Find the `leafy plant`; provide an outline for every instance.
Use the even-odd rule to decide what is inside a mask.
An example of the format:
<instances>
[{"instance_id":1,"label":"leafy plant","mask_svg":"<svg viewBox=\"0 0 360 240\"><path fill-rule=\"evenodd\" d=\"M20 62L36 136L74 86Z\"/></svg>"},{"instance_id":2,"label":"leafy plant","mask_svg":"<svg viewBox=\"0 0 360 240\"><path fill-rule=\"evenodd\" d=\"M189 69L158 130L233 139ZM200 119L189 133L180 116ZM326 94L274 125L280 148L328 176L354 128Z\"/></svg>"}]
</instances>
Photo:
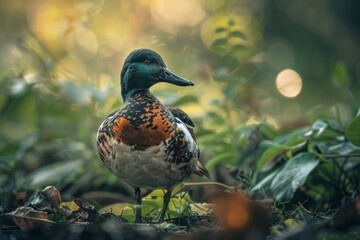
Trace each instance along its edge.
<instances>
[{"instance_id":1,"label":"leafy plant","mask_svg":"<svg viewBox=\"0 0 360 240\"><path fill-rule=\"evenodd\" d=\"M256 166L257 170L253 175L253 180L258 183L253 186L252 191L254 192L265 189L269 192L279 201L296 201L295 194L298 193L305 194L315 202L322 199L323 203L327 202L339 206L341 199L350 196L359 189L360 185L359 178L355 177L359 169L359 164L356 164L360 156L360 148L354 145L345 136L345 132L348 131L351 124L345 129L340 126L340 124L332 120L317 120L311 127L293 131L271 140L273 142L273 146L265 150Z\"/></svg>"}]
</instances>

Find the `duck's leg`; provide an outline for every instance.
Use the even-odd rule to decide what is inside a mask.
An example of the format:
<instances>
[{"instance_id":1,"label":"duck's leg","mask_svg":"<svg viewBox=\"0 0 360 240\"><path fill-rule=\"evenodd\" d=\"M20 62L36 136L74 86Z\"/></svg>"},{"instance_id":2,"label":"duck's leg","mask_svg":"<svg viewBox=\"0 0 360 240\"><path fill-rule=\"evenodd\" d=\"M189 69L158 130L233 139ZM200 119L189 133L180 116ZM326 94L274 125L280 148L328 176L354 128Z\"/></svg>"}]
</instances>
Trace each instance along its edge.
<instances>
[{"instance_id":1,"label":"duck's leg","mask_svg":"<svg viewBox=\"0 0 360 240\"><path fill-rule=\"evenodd\" d=\"M139 187L135 187L134 189L134 193L137 205L138 205L136 209L135 222L136 223L140 223L141 221L141 204L142 200L140 188Z\"/></svg>"},{"instance_id":2,"label":"duck's leg","mask_svg":"<svg viewBox=\"0 0 360 240\"><path fill-rule=\"evenodd\" d=\"M159 223L163 222L165 216L166 210L167 212L168 205L171 198L171 190L167 190L167 191L164 196L163 199L163 205L161 213L159 218L157 222Z\"/></svg>"}]
</instances>

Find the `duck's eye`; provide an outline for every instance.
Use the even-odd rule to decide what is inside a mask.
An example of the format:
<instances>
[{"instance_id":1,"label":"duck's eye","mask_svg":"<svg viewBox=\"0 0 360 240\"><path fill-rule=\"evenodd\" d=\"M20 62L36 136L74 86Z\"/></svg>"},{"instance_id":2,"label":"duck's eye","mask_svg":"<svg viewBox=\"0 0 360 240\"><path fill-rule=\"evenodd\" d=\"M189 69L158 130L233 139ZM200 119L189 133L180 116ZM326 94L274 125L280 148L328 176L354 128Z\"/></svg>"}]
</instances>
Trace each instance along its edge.
<instances>
[{"instance_id":1,"label":"duck's eye","mask_svg":"<svg viewBox=\"0 0 360 240\"><path fill-rule=\"evenodd\" d=\"M144 64L150 64L150 60L146 60L145 59Z\"/></svg>"}]
</instances>

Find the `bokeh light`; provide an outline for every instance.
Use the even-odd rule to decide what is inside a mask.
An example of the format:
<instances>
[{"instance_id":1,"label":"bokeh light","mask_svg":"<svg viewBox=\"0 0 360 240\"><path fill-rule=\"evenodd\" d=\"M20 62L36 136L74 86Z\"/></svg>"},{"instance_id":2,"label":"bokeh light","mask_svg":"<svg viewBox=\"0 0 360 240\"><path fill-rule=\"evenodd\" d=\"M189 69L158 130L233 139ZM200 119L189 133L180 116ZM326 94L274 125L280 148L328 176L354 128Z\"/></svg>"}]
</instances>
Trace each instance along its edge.
<instances>
[{"instance_id":1,"label":"bokeh light","mask_svg":"<svg viewBox=\"0 0 360 240\"><path fill-rule=\"evenodd\" d=\"M205 13L202 8L200 4L196 1L189 0L177 1L157 0L152 6L152 12L153 16L158 23L162 25L166 24L167 25L189 26L193 26L197 24L202 20L205 15Z\"/></svg>"},{"instance_id":2,"label":"bokeh light","mask_svg":"<svg viewBox=\"0 0 360 240\"><path fill-rule=\"evenodd\" d=\"M276 78L276 87L277 89L283 96L291 98L295 97L301 92L302 86L302 80L299 74L295 71L291 69L285 69L278 74Z\"/></svg>"},{"instance_id":3,"label":"bokeh light","mask_svg":"<svg viewBox=\"0 0 360 240\"><path fill-rule=\"evenodd\" d=\"M251 219L250 212L250 208L248 200L242 196L236 195L220 195L215 197L211 200L214 204L214 213L216 217L219 221L222 226L227 229L240 229L245 227L249 222L250 217Z\"/></svg>"},{"instance_id":4,"label":"bokeh light","mask_svg":"<svg viewBox=\"0 0 360 240\"><path fill-rule=\"evenodd\" d=\"M48 76L43 76L46 71L51 71L52 81L60 86L70 80L79 84L89 84L105 93L111 92L116 98L110 98L101 106L96 105L99 117L112 110L115 104L121 103L119 80L119 73L125 58L135 48L150 48L160 53L171 70L181 76L193 80L196 85L192 88L180 88L166 84L158 84L151 89L160 97L159 92L176 92L176 96L196 95L197 101L182 104L181 108L185 110L192 116L207 121L206 114L211 111L219 113L219 106L228 105L227 121L240 126L258 123L264 120L278 126L283 123L282 113L292 112L293 118L303 117L305 112L315 106L322 104L332 106L337 102L329 102L328 96L329 92L318 93L316 89L332 78L333 61L341 60L345 65L349 73L356 78L358 72L358 38L345 12L337 12L338 3L327 4L323 1L312 4L294 0L278 3L267 4L259 0L249 1L219 0L186 0L179 2L160 0L123 1L113 0L48 1L34 0L31 4L24 2L0 1L1 22L0 37L4 42L0 47L0 63L14 74L13 79L22 78L22 73L35 75L35 78L48 80ZM289 98L297 97L301 91L301 96L291 101L280 101L275 97L277 93ZM215 49L213 43L220 38L228 44ZM244 34L244 38L231 36L232 31ZM171 98L164 96L161 101L171 104ZM302 91L302 84L315 86ZM274 88L274 81L268 81L278 74ZM357 86L351 89L357 89L359 81L350 81ZM301 76L297 73L292 69L301 69ZM328 114L335 115L329 106Z\"/></svg>"},{"instance_id":5,"label":"bokeh light","mask_svg":"<svg viewBox=\"0 0 360 240\"><path fill-rule=\"evenodd\" d=\"M234 206L231 212L230 210L227 215L227 220L230 228L239 228L243 226L247 222L249 217L248 215L248 211L244 205L238 205L240 204Z\"/></svg>"}]
</instances>

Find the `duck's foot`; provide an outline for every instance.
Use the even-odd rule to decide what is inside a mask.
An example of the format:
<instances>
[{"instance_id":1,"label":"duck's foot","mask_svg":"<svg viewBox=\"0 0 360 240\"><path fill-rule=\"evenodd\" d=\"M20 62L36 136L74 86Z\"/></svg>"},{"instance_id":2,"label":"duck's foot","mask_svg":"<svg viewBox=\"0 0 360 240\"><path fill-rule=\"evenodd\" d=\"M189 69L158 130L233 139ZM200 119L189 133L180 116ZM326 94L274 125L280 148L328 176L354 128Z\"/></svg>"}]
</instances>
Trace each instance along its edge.
<instances>
[{"instance_id":1,"label":"duck's foot","mask_svg":"<svg viewBox=\"0 0 360 240\"><path fill-rule=\"evenodd\" d=\"M171 198L171 191L169 190L168 189L164 196L163 201L163 205L161 213L159 219L155 222L158 223L162 223L164 220L165 214L167 210L169 202Z\"/></svg>"},{"instance_id":2,"label":"duck's foot","mask_svg":"<svg viewBox=\"0 0 360 240\"><path fill-rule=\"evenodd\" d=\"M133 223L140 223L141 221L141 209L142 208L138 207L136 209L135 215L136 213L135 218L135 222Z\"/></svg>"},{"instance_id":3,"label":"duck's foot","mask_svg":"<svg viewBox=\"0 0 360 240\"><path fill-rule=\"evenodd\" d=\"M141 221L141 204L142 200L140 188L136 187L134 189L134 193L137 204L138 205L135 211L135 223L140 223Z\"/></svg>"}]
</instances>

